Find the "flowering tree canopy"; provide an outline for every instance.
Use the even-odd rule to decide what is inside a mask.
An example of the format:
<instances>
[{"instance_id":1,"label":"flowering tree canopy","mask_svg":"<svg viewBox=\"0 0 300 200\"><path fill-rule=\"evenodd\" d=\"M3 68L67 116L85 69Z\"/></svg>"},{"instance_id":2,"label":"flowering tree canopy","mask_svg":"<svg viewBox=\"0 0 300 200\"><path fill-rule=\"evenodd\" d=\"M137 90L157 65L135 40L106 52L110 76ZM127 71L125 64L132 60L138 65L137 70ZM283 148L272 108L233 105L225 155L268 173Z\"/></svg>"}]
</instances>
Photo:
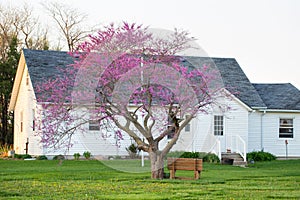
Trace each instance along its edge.
<instances>
[{"instance_id":1,"label":"flowering tree canopy","mask_svg":"<svg viewBox=\"0 0 300 200\"><path fill-rule=\"evenodd\" d=\"M75 63L63 72L61 77L41 85L40 90L45 92L43 102L52 102L43 104L46 113L41 125L41 129L45 130L42 136L42 142L48 146L61 145L68 139L88 121L84 115L88 114L104 128L110 123L117 127L116 134L122 139L122 134L127 133L136 143L139 149L149 153L151 164L152 178L163 178L163 159L177 141L183 128L200 112L206 112L208 106L215 102L214 96L222 87L218 82L219 78L218 73L211 65L194 65L189 62L188 57L179 56L178 53L188 48L192 40L187 32L175 30L175 32L163 38L156 37L149 32L147 28L133 24L125 23L121 26L117 27L113 24L105 28L94 35L90 35L90 39L79 46L77 51L69 53L74 57ZM159 142L172 133L172 137L163 149L159 149ZM88 112L75 112L80 108L87 107Z\"/></svg>"}]
</instances>

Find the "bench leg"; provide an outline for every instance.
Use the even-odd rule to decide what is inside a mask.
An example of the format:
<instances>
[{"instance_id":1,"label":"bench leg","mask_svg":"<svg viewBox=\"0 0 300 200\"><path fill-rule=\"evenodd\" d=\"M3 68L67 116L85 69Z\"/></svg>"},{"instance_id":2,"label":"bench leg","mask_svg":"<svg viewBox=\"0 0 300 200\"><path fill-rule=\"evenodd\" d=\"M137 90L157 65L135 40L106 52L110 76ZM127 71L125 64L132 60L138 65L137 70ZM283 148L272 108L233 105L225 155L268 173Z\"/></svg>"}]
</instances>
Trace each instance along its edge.
<instances>
[{"instance_id":1,"label":"bench leg","mask_svg":"<svg viewBox=\"0 0 300 200\"><path fill-rule=\"evenodd\" d=\"M175 174L176 170L170 170L170 179L175 179Z\"/></svg>"},{"instance_id":2,"label":"bench leg","mask_svg":"<svg viewBox=\"0 0 300 200\"><path fill-rule=\"evenodd\" d=\"M199 179L200 177L200 175L201 171L194 171L194 177L195 179Z\"/></svg>"}]
</instances>

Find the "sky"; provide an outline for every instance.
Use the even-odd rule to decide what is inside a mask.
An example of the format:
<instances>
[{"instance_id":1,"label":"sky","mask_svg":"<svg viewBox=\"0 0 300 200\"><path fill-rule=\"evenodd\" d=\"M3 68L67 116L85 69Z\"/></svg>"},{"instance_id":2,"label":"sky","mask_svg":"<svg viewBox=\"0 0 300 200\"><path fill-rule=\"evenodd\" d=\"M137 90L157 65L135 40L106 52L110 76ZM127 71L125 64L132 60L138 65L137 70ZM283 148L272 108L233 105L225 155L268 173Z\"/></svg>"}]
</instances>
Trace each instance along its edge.
<instances>
[{"instance_id":1,"label":"sky","mask_svg":"<svg viewBox=\"0 0 300 200\"><path fill-rule=\"evenodd\" d=\"M93 25L99 24L106 25L112 22L119 23L123 21L130 22L134 22L154 28L172 30L176 28L183 30L187 30L191 36L196 38L198 44L211 57L235 58L249 79L253 83L291 83L300 90L300 0L184 0L150 0L146 1L138 0L64 0L63 2L75 8L88 15L89 23ZM20 5L22 1L34 7L35 14L39 15L41 20L50 21L42 11L41 2L50 2L51 0L46 1L38 0L0 0L0 3L16 5Z\"/></svg>"}]
</instances>

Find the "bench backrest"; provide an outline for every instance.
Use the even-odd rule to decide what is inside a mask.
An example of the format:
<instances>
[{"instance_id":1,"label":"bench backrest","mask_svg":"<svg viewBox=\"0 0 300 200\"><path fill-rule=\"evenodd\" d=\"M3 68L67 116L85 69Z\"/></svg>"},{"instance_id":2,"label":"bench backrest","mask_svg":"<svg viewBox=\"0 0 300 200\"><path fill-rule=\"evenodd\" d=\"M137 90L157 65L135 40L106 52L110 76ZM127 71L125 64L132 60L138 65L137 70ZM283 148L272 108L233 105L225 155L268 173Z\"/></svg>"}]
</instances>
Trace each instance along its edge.
<instances>
[{"instance_id":1,"label":"bench backrest","mask_svg":"<svg viewBox=\"0 0 300 200\"><path fill-rule=\"evenodd\" d=\"M201 171L202 169L202 159L184 158L167 158L167 166L169 170L192 170Z\"/></svg>"}]
</instances>

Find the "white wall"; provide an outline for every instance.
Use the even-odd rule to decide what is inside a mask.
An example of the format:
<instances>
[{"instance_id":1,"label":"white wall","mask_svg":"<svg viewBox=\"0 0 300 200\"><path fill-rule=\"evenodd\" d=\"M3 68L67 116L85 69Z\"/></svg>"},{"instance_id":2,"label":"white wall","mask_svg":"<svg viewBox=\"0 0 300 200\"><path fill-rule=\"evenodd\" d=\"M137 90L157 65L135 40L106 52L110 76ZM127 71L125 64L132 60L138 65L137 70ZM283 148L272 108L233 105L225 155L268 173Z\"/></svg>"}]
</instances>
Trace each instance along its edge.
<instances>
[{"instance_id":1,"label":"white wall","mask_svg":"<svg viewBox=\"0 0 300 200\"><path fill-rule=\"evenodd\" d=\"M257 151L261 151L263 148L263 144L262 142L264 134L263 134L262 123L264 123L264 114L261 112L256 111L254 112L250 112L249 115L249 128L248 147L248 152Z\"/></svg>"},{"instance_id":2,"label":"white wall","mask_svg":"<svg viewBox=\"0 0 300 200\"><path fill-rule=\"evenodd\" d=\"M221 143L222 152L225 152L227 148L233 148L232 145L234 145L230 140L231 136L239 135L243 139L247 146L248 138L248 115L249 113L246 107L240 102L233 98L231 99L228 98L220 100L219 98L219 103L230 107L230 109L225 111L216 106L213 108L213 112L208 110L208 113L202 113L198 114L196 118L192 120L191 127L191 133L183 133L180 139L183 142L178 142L171 151L179 150L201 152L207 152L211 150L211 148L215 141L215 137L213 132L214 128L214 115L224 115L224 136L216 136L220 139Z\"/></svg>"},{"instance_id":3,"label":"white wall","mask_svg":"<svg viewBox=\"0 0 300 200\"><path fill-rule=\"evenodd\" d=\"M42 152L39 146L39 138L34 136L35 134L33 130L33 120L34 116L37 116L36 109L36 103L31 81L28 75L28 71L26 66L25 66L20 85L18 96L16 102L14 113L14 148L17 154L26 154L25 148L26 148L27 137L29 142L28 147L28 153L32 155L39 154ZM21 133L21 113L23 113L23 129ZM32 113L35 112L35 114Z\"/></svg>"},{"instance_id":4,"label":"white wall","mask_svg":"<svg viewBox=\"0 0 300 200\"><path fill-rule=\"evenodd\" d=\"M272 112L274 113L267 112L263 118L263 144L264 150L265 152L269 152L277 156L285 156L286 154L285 138L279 138L279 119L282 118L291 118L295 120L293 120L294 130L294 138L287 139L288 141L288 156L299 156L300 154L300 113L278 113Z\"/></svg>"}]
</instances>

